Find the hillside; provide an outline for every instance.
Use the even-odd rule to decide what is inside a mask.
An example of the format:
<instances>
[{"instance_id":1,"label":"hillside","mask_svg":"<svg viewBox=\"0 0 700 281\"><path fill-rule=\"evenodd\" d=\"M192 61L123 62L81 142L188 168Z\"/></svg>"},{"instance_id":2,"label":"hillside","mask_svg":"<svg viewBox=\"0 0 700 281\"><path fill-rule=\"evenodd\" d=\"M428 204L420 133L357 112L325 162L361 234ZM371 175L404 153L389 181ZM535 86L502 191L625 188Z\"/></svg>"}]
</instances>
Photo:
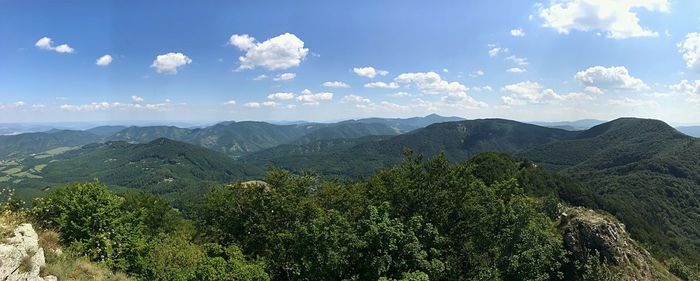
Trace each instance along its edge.
<instances>
[{"instance_id":1,"label":"hillside","mask_svg":"<svg viewBox=\"0 0 700 281\"><path fill-rule=\"evenodd\" d=\"M87 144L99 141L101 137L90 132L69 130L56 130L51 132L28 133L15 135L0 136L0 160L18 157L23 157L30 154L37 153L53 149L60 148L81 146Z\"/></svg>"},{"instance_id":2,"label":"hillside","mask_svg":"<svg viewBox=\"0 0 700 281\"><path fill-rule=\"evenodd\" d=\"M396 164L402 160L404 149L408 148L426 156L431 156L443 151L452 161L458 161L480 152L491 151L498 151L512 153L534 147L540 144L565 139L573 138L577 133L558 129L547 128L503 119L481 119L433 124L428 127L386 139L359 143L353 146L344 146L333 149L311 150L303 146L296 148L287 147L286 151L276 149L274 153L264 151L247 156L243 159L250 163L259 163L268 162L280 167L294 170L311 169L326 174L352 176L365 176L384 166ZM299 151L307 151L301 155Z\"/></svg>"},{"instance_id":3,"label":"hillside","mask_svg":"<svg viewBox=\"0 0 700 281\"><path fill-rule=\"evenodd\" d=\"M78 181L87 181L93 179L98 179L115 187L144 190L158 194L166 194L180 192L186 189L196 188L208 182L230 182L253 174L260 175L261 171L257 169L248 169L225 155L197 146L162 138L144 144L131 144L121 141L117 141L100 144L92 144L48 158L27 158L20 162L22 169L32 173L33 177L28 177L14 184L17 188L18 195L37 195L38 189Z\"/></svg>"},{"instance_id":4,"label":"hillside","mask_svg":"<svg viewBox=\"0 0 700 281\"><path fill-rule=\"evenodd\" d=\"M546 167L560 171L584 182L601 197L600 206L612 213L626 224L635 238L649 245L651 251L668 255L680 255L696 263L700 261L700 193L700 141L682 134L661 121L629 118L617 120L594 127L578 135L576 139L546 144L520 154Z\"/></svg>"}]
</instances>

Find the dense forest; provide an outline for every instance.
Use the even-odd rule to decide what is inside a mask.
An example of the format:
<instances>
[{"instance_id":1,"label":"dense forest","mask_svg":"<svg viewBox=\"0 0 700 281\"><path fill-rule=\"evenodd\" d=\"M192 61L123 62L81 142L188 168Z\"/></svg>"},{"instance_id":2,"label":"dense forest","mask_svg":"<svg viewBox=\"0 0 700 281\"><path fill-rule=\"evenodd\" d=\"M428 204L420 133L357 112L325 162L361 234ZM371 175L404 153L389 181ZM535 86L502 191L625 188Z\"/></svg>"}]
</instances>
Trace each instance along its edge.
<instances>
[{"instance_id":1,"label":"dense forest","mask_svg":"<svg viewBox=\"0 0 700 281\"><path fill-rule=\"evenodd\" d=\"M22 209L16 204L3 205L24 214L44 230L60 233L60 242L71 255L84 256L115 271L124 272L133 278L145 280L641 280L674 280L695 278L692 269L676 258L658 262L631 240L607 241L617 246L596 243L584 229L615 220L603 212L579 211L573 205L590 204L596 197L581 184L571 179L550 173L525 160L515 160L506 154L486 153L452 165L443 153L427 161L407 150L405 160L395 166L382 169L365 180L326 179L314 174L297 174L275 169L268 172L264 180L208 187L202 196L182 195L179 208L172 208L168 200L142 192L113 193L101 182L76 183L59 188L36 200L31 209ZM47 258L49 264L61 258L50 254ZM49 272L60 275L60 269Z\"/></svg>"}]
</instances>

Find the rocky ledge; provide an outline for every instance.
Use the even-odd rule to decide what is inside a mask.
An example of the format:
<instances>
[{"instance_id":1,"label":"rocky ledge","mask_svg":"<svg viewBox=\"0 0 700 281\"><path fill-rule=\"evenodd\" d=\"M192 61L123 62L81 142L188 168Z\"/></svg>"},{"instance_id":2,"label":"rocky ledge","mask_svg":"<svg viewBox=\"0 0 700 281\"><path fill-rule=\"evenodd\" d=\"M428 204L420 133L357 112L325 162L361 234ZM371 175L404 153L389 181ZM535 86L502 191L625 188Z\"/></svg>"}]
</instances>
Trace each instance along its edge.
<instances>
[{"instance_id":1,"label":"rocky ledge","mask_svg":"<svg viewBox=\"0 0 700 281\"><path fill-rule=\"evenodd\" d=\"M43 249L39 247L38 236L31 224L20 224L13 232L14 236L3 238L0 242L0 281L52 281L58 279L54 276L40 277L41 268L45 266L45 259Z\"/></svg>"}]
</instances>

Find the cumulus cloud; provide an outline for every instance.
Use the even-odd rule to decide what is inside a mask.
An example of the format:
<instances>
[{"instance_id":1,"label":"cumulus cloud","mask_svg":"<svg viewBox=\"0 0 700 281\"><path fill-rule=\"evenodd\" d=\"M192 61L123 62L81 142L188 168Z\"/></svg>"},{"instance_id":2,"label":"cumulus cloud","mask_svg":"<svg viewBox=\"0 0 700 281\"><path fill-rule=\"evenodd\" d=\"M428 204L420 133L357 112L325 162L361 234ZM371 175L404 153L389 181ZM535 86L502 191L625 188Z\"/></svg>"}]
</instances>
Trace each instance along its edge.
<instances>
[{"instance_id":1,"label":"cumulus cloud","mask_svg":"<svg viewBox=\"0 0 700 281\"><path fill-rule=\"evenodd\" d=\"M516 28L518 29L514 29L510 30L511 37L512 36L517 37L521 37L525 36L525 32L520 28Z\"/></svg>"},{"instance_id":2,"label":"cumulus cloud","mask_svg":"<svg viewBox=\"0 0 700 281\"><path fill-rule=\"evenodd\" d=\"M472 91L479 92L491 92L493 90L492 87L487 85L488 86L480 86L482 87L476 86L471 88Z\"/></svg>"},{"instance_id":3,"label":"cumulus cloud","mask_svg":"<svg viewBox=\"0 0 700 281\"><path fill-rule=\"evenodd\" d=\"M445 106L462 108L471 109L483 108L488 107L488 104L476 100L472 97L466 94L466 92L453 92L448 94L445 96L441 97L441 101Z\"/></svg>"},{"instance_id":4,"label":"cumulus cloud","mask_svg":"<svg viewBox=\"0 0 700 281\"><path fill-rule=\"evenodd\" d=\"M347 83L339 81L327 81L322 84L322 86L330 88L350 88L350 84L349 86Z\"/></svg>"},{"instance_id":5,"label":"cumulus cloud","mask_svg":"<svg viewBox=\"0 0 700 281\"><path fill-rule=\"evenodd\" d=\"M247 108L258 108L262 105L258 102L247 102L249 103L245 103L243 106Z\"/></svg>"},{"instance_id":6,"label":"cumulus cloud","mask_svg":"<svg viewBox=\"0 0 700 281\"><path fill-rule=\"evenodd\" d=\"M529 63L526 58L523 58L512 55L512 56L507 57L506 59L520 66L524 66L529 64Z\"/></svg>"},{"instance_id":7,"label":"cumulus cloud","mask_svg":"<svg viewBox=\"0 0 700 281\"><path fill-rule=\"evenodd\" d=\"M364 87L369 88L374 88L391 89L395 89L399 87L399 86L397 83L393 82L388 83L384 82L371 82L373 83L368 83L364 85Z\"/></svg>"},{"instance_id":8,"label":"cumulus cloud","mask_svg":"<svg viewBox=\"0 0 700 281\"><path fill-rule=\"evenodd\" d=\"M224 105L231 106L235 105L238 103L234 100L229 100L225 102L224 101Z\"/></svg>"},{"instance_id":9,"label":"cumulus cloud","mask_svg":"<svg viewBox=\"0 0 700 281\"><path fill-rule=\"evenodd\" d=\"M506 70L507 72L514 73L522 73L526 72L526 69L515 67L514 68L510 68Z\"/></svg>"},{"instance_id":10,"label":"cumulus cloud","mask_svg":"<svg viewBox=\"0 0 700 281\"><path fill-rule=\"evenodd\" d=\"M319 105L321 101L325 101L332 100L333 96L333 93L327 92L316 93L312 93L309 89L305 89L301 94L296 97L296 99L304 105Z\"/></svg>"},{"instance_id":11,"label":"cumulus cloud","mask_svg":"<svg viewBox=\"0 0 700 281\"><path fill-rule=\"evenodd\" d=\"M138 96L131 96L131 103L125 102L109 102L105 101L101 102L95 102L84 104L64 104L59 107L61 110L70 111L108 111L112 110L131 111L149 110L152 111L169 111L173 109L173 106L167 98L166 101L162 103L145 103L143 98Z\"/></svg>"},{"instance_id":12,"label":"cumulus cloud","mask_svg":"<svg viewBox=\"0 0 700 281\"><path fill-rule=\"evenodd\" d=\"M101 66L105 66L110 65L113 59L111 55L107 54L102 56L96 60L96 65Z\"/></svg>"},{"instance_id":13,"label":"cumulus cloud","mask_svg":"<svg viewBox=\"0 0 700 281\"><path fill-rule=\"evenodd\" d=\"M491 45L489 50L488 53L490 57L495 57L502 53L507 53L509 50L507 48L503 48Z\"/></svg>"},{"instance_id":14,"label":"cumulus cloud","mask_svg":"<svg viewBox=\"0 0 700 281\"><path fill-rule=\"evenodd\" d=\"M260 74L262 75L259 75L253 78L253 80L257 81L264 80L268 78L268 76L264 74Z\"/></svg>"},{"instance_id":15,"label":"cumulus cloud","mask_svg":"<svg viewBox=\"0 0 700 281\"><path fill-rule=\"evenodd\" d=\"M374 68L374 67L369 66L367 67L357 67L353 68L353 72L358 75L363 77L372 78L376 77L377 75L384 76L388 74L389 72L385 70L379 70Z\"/></svg>"},{"instance_id":16,"label":"cumulus cloud","mask_svg":"<svg viewBox=\"0 0 700 281\"><path fill-rule=\"evenodd\" d=\"M272 100L276 100L280 101L285 100L290 100L295 98L295 96L293 93L279 92L278 93L274 93L267 96L268 99Z\"/></svg>"},{"instance_id":17,"label":"cumulus cloud","mask_svg":"<svg viewBox=\"0 0 700 281\"><path fill-rule=\"evenodd\" d=\"M397 97L405 97L412 96L409 93L405 92L398 92L393 94L390 96Z\"/></svg>"},{"instance_id":18,"label":"cumulus cloud","mask_svg":"<svg viewBox=\"0 0 700 281\"><path fill-rule=\"evenodd\" d=\"M682 80L681 82L675 85L670 86L671 90L675 93L685 96L689 102L696 103L700 103L700 80L690 81L686 80Z\"/></svg>"},{"instance_id":19,"label":"cumulus cloud","mask_svg":"<svg viewBox=\"0 0 700 281\"><path fill-rule=\"evenodd\" d=\"M240 66L239 70L253 69L257 67L262 67L271 70L276 70L285 69L297 66L304 60L309 52L309 48L304 48L304 42L295 35L290 33L284 33L284 34L274 37L260 43L254 38L246 34L242 35L232 35L229 40L229 44L234 46L245 52L245 55L239 57Z\"/></svg>"},{"instance_id":20,"label":"cumulus cloud","mask_svg":"<svg viewBox=\"0 0 700 281\"><path fill-rule=\"evenodd\" d=\"M158 73L169 74L176 74L179 67L181 67L191 63L193 61L188 57L181 53L175 53L171 52L163 55L158 55L151 65L152 68L155 68Z\"/></svg>"},{"instance_id":21,"label":"cumulus cloud","mask_svg":"<svg viewBox=\"0 0 700 281\"><path fill-rule=\"evenodd\" d=\"M449 82L442 79L440 75L434 72L418 72L416 73L405 73L401 74L395 78L396 82L404 84L412 84L414 85L425 94L437 94L444 93L465 92L467 91L467 87L457 82Z\"/></svg>"},{"instance_id":22,"label":"cumulus cloud","mask_svg":"<svg viewBox=\"0 0 700 281\"><path fill-rule=\"evenodd\" d=\"M630 76L628 70L623 66L614 66L610 67L594 66L575 74L574 78L579 81L585 86L595 87L601 90L645 90L650 88L643 81L637 78Z\"/></svg>"},{"instance_id":23,"label":"cumulus cloud","mask_svg":"<svg viewBox=\"0 0 700 281\"><path fill-rule=\"evenodd\" d=\"M274 81L282 81L291 80L295 78L296 76L296 74L294 73L282 73L273 78Z\"/></svg>"},{"instance_id":24,"label":"cumulus cloud","mask_svg":"<svg viewBox=\"0 0 700 281\"><path fill-rule=\"evenodd\" d=\"M371 100L367 98L362 97L357 95L351 94L352 95L347 95L342 98L340 102L349 103L368 104L372 103L371 102Z\"/></svg>"},{"instance_id":25,"label":"cumulus cloud","mask_svg":"<svg viewBox=\"0 0 700 281\"><path fill-rule=\"evenodd\" d=\"M378 103L373 102L369 99L361 96L355 95L345 95L341 100L341 102L348 103L353 103L358 108L369 110L377 110L394 112L397 111L406 111L410 110L410 107L386 101L382 101Z\"/></svg>"},{"instance_id":26,"label":"cumulus cloud","mask_svg":"<svg viewBox=\"0 0 700 281\"><path fill-rule=\"evenodd\" d=\"M474 71L469 74L469 76L474 78L476 77L483 76L485 74L483 70L476 70L478 71Z\"/></svg>"},{"instance_id":27,"label":"cumulus cloud","mask_svg":"<svg viewBox=\"0 0 700 281\"><path fill-rule=\"evenodd\" d=\"M695 71L700 72L700 33L694 32L686 34L684 41L677 44L678 49L686 63L687 68Z\"/></svg>"},{"instance_id":28,"label":"cumulus cloud","mask_svg":"<svg viewBox=\"0 0 700 281\"><path fill-rule=\"evenodd\" d=\"M541 104L568 101L584 101L594 99L591 97L583 93L571 93L563 95L557 94L554 90L547 88L546 89L537 82L525 81L523 82L517 83L504 86L502 90L511 94L508 96L502 96L501 99L504 105L509 106L513 106L531 104Z\"/></svg>"},{"instance_id":29,"label":"cumulus cloud","mask_svg":"<svg viewBox=\"0 0 700 281\"><path fill-rule=\"evenodd\" d=\"M41 37L35 44L36 47L40 49L54 51L60 53L73 53L75 49L71 48L68 44L63 44L56 46L55 47L53 41L51 38L47 37Z\"/></svg>"},{"instance_id":30,"label":"cumulus cloud","mask_svg":"<svg viewBox=\"0 0 700 281\"><path fill-rule=\"evenodd\" d=\"M143 103L144 99L142 97L138 96L135 96L135 95L131 97L132 99L132 103L135 104L139 104Z\"/></svg>"},{"instance_id":31,"label":"cumulus cloud","mask_svg":"<svg viewBox=\"0 0 700 281\"><path fill-rule=\"evenodd\" d=\"M568 34L571 30L588 31L601 31L606 33L609 38L621 39L633 37L641 37L658 36L658 33L643 27L639 24L640 20L636 13L640 9L645 9L652 12L665 12L669 11L669 5L667 0L633 0L619 1L597 0L567 0L563 1L552 1L548 7L540 6L539 16L544 20L543 26L555 29L560 33Z\"/></svg>"}]
</instances>

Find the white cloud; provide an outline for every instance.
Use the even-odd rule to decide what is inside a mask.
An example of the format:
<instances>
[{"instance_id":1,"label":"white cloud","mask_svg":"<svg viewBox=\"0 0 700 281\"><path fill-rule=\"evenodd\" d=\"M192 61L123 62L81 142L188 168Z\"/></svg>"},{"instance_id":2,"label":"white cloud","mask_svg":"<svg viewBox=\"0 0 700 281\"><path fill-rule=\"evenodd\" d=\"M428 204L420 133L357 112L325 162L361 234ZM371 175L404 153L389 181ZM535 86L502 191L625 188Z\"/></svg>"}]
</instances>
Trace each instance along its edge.
<instances>
[{"instance_id":1,"label":"white cloud","mask_svg":"<svg viewBox=\"0 0 700 281\"><path fill-rule=\"evenodd\" d=\"M249 108L258 108L262 105L260 103L256 102L250 102L246 103L242 106Z\"/></svg>"},{"instance_id":2,"label":"white cloud","mask_svg":"<svg viewBox=\"0 0 700 281\"><path fill-rule=\"evenodd\" d=\"M446 106L451 107L455 107L471 109L482 108L488 107L488 104L476 100L472 97L468 95L464 92L453 92L448 94L445 96L441 97L441 102Z\"/></svg>"},{"instance_id":3,"label":"white cloud","mask_svg":"<svg viewBox=\"0 0 700 281\"><path fill-rule=\"evenodd\" d=\"M274 78L272 79L275 81L285 81L294 79L296 76L296 74L294 73L283 73L278 75Z\"/></svg>"},{"instance_id":4,"label":"white cloud","mask_svg":"<svg viewBox=\"0 0 700 281\"><path fill-rule=\"evenodd\" d=\"M457 92L467 92L467 87L457 82L449 82L442 79L439 74L432 72L419 72L417 73L405 73L401 74L395 78L395 82L406 84L412 83L421 91L426 94L452 93Z\"/></svg>"},{"instance_id":5,"label":"white cloud","mask_svg":"<svg viewBox=\"0 0 700 281\"><path fill-rule=\"evenodd\" d=\"M600 88L593 86L587 86L584 88L584 92L588 93L593 94L599 95L604 93Z\"/></svg>"},{"instance_id":6,"label":"white cloud","mask_svg":"<svg viewBox=\"0 0 700 281\"><path fill-rule=\"evenodd\" d=\"M363 77L372 78L376 77L377 75L384 76L388 74L389 72L385 70L379 70L374 68L374 67L369 66L367 67L357 67L353 68L353 72L358 75Z\"/></svg>"},{"instance_id":7,"label":"white cloud","mask_svg":"<svg viewBox=\"0 0 700 281\"><path fill-rule=\"evenodd\" d=\"M687 101L700 104L700 80L691 81L683 80L678 84L670 86L671 90L675 93L685 96Z\"/></svg>"},{"instance_id":8,"label":"white cloud","mask_svg":"<svg viewBox=\"0 0 700 281\"><path fill-rule=\"evenodd\" d=\"M647 100L633 99L625 97L626 98L618 99L612 99L608 101L609 105L625 107L635 107L650 108L657 107L658 105L657 101Z\"/></svg>"},{"instance_id":9,"label":"white cloud","mask_svg":"<svg viewBox=\"0 0 700 281\"><path fill-rule=\"evenodd\" d=\"M694 32L686 34L684 41L677 44L677 46L682 54L683 58L686 63L687 68L695 71L700 72L700 33Z\"/></svg>"},{"instance_id":10,"label":"white cloud","mask_svg":"<svg viewBox=\"0 0 700 281\"><path fill-rule=\"evenodd\" d=\"M131 96L131 103L125 102L95 102L84 104L64 104L59 107L61 110L70 111L109 111L113 110L130 111L148 110L155 111L169 111L173 109L173 106L168 99L162 103L157 103L153 104L145 103L143 98L138 96Z\"/></svg>"},{"instance_id":11,"label":"white cloud","mask_svg":"<svg viewBox=\"0 0 700 281\"><path fill-rule=\"evenodd\" d=\"M138 96L135 96L135 95L131 97L132 99L132 103L135 104L139 104L143 103L144 99L142 97Z\"/></svg>"},{"instance_id":12,"label":"white cloud","mask_svg":"<svg viewBox=\"0 0 700 281\"><path fill-rule=\"evenodd\" d=\"M507 48L495 47L491 47L488 53L490 57L495 57L502 53L507 53L509 50Z\"/></svg>"},{"instance_id":13,"label":"white cloud","mask_svg":"<svg viewBox=\"0 0 700 281\"><path fill-rule=\"evenodd\" d=\"M42 38L38 40L34 45L40 49L55 51L59 53L73 53L75 49L71 48L68 44L63 44L56 46L53 45L53 41L51 38L47 37L42 37Z\"/></svg>"},{"instance_id":14,"label":"white cloud","mask_svg":"<svg viewBox=\"0 0 700 281\"><path fill-rule=\"evenodd\" d=\"M278 101L285 100L290 100L295 98L295 96L293 93L279 92L278 93L274 93L267 96L268 99L275 100L280 100Z\"/></svg>"},{"instance_id":15,"label":"white cloud","mask_svg":"<svg viewBox=\"0 0 700 281\"><path fill-rule=\"evenodd\" d=\"M333 93L328 92L314 93L307 89L301 92L303 93L295 98L300 102L305 105L319 105L321 101L325 101L332 100L333 96Z\"/></svg>"},{"instance_id":16,"label":"white cloud","mask_svg":"<svg viewBox=\"0 0 700 281\"><path fill-rule=\"evenodd\" d=\"M528 65L529 64L526 58L523 58L512 55L512 56L507 57L506 59L511 61L516 64L520 66Z\"/></svg>"},{"instance_id":17,"label":"white cloud","mask_svg":"<svg viewBox=\"0 0 700 281\"><path fill-rule=\"evenodd\" d=\"M393 94L390 96L397 97L405 97L412 96L409 93L405 92L398 92Z\"/></svg>"},{"instance_id":18,"label":"white cloud","mask_svg":"<svg viewBox=\"0 0 700 281\"><path fill-rule=\"evenodd\" d=\"M569 101L579 101L592 100L593 98L583 93L571 93L564 95L557 94L554 90L548 88L546 89L537 82L525 81L519 83L507 85L501 90L511 94L508 96L502 96L501 99L506 106L511 106L531 104L539 104L560 102Z\"/></svg>"},{"instance_id":19,"label":"white cloud","mask_svg":"<svg viewBox=\"0 0 700 281\"><path fill-rule=\"evenodd\" d=\"M264 80L268 78L268 76L264 74L260 74L262 75L259 75L253 78L253 80L257 81Z\"/></svg>"},{"instance_id":20,"label":"white cloud","mask_svg":"<svg viewBox=\"0 0 700 281\"><path fill-rule=\"evenodd\" d=\"M470 77L476 77L483 76L485 74L483 70L476 70L478 71L474 71L469 74Z\"/></svg>"},{"instance_id":21,"label":"white cloud","mask_svg":"<svg viewBox=\"0 0 700 281\"><path fill-rule=\"evenodd\" d=\"M514 29L510 30L510 34L515 37L521 37L525 36L525 32L520 28L516 28L518 29Z\"/></svg>"},{"instance_id":22,"label":"white cloud","mask_svg":"<svg viewBox=\"0 0 700 281\"><path fill-rule=\"evenodd\" d=\"M669 5L667 0L629 0L621 1L599 0L567 0L565 1L552 1L549 7L540 7L539 15L544 21L543 26L555 29L560 33L568 34L571 30L588 31L601 31L606 33L606 36L610 38L621 39L633 37L639 37L658 36L658 33L643 27L639 24L639 18L636 11L643 9L654 12L658 11L663 12L669 11Z\"/></svg>"},{"instance_id":23,"label":"white cloud","mask_svg":"<svg viewBox=\"0 0 700 281\"><path fill-rule=\"evenodd\" d=\"M515 67L514 68L510 68L506 70L507 72L514 73L522 73L526 72L526 69Z\"/></svg>"},{"instance_id":24,"label":"white cloud","mask_svg":"<svg viewBox=\"0 0 700 281\"><path fill-rule=\"evenodd\" d=\"M327 81L322 84L322 86L330 88L350 88L350 84L349 86L347 83L339 81Z\"/></svg>"},{"instance_id":25,"label":"white cloud","mask_svg":"<svg viewBox=\"0 0 700 281\"><path fill-rule=\"evenodd\" d=\"M391 89L395 89L399 87L399 86L397 83L393 82L388 83L382 82L371 82L373 83L368 83L364 85L364 87L369 88L374 88Z\"/></svg>"},{"instance_id":26,"label":"white cloud","mask_svg":"<svg viewBox=\"0 0 700 281\"><path fill-rule=\"evenodd\" d=\"M586 86L596 87L602 90L606 90L610 89L615 90L645 90L650 88L643 81L637 78L630 76L627 69L623 66L604 67L602 66L594 66L575 74L574 78L582 83Z\"/></svg>"},{"instance_id":27,"label":"white cloud","mask_svg":"<svg viewBox=\"0 0 700 281\"><path fill-rule=\"evenodd\" d=\"M224 105L233 106L231 105L235 105L238 103L234 100L229 100L225 102L224 101Z\"/></svg>"},{"instance_id":28,"label":"white cloud","mask_svg":"<svg viewBox=\"0 0 700 281\"><path fill-rule=\"evenodd\" d=\"M176 74L178 69L178 68L191 63L193 61L188 57L181 53L175 53L171 52L163 55L158 55L151 65L152 68L155 68L158 73L169 74Z\"/></svg>"},{"instance_id":29,"label":"white cloud","mask_svg":"<svg viewBox=\"0 0 700 281\"><path fill-rule=\"evenodd\" d=\"M271 107L275 108L279 106L280 105L276 102L274 101L264 101L266 102L262 102L261 105L267 107Z\"/></svg>"},{"instance_id":30,"label":"white cloud","mask_svg":"<svg viewBox=\"0 0 700 281\"><path fill-rule=\"evenodd\" d=\"M228 43L246 52L244 56L239 57L240 66L239 70L253 69L259 66L271 70L285 69L297 66L304 60L310 50L304 47L304 42L295 35L290 33L286 33L259 43L252 37L246 34L242 35L232 35Z\"/></svg>"},{"instance_id":31,"label":"white cloud","mask_svg":"<svg viewBox=\"0 0 700 281\"><path fill-rule=\"evenodd\" d=\"M113 59L111 55L107 54L102 56L96 60L96 65L101 66L105 66L109 65L112 61Z\"/></svg>"},{"instance_id":32,"label":"white cloud","mask_svg":"<svg viewBox=\"0 0 700 281\"><path fill-rule=\"evenodd\" d=\"M366 104L370 104L371 102L371 100L358 95L350 94L352 95L347 95L342 98L340 102L349 103Z\"/></svg>"},{"instance_id":33,"label":"white cloud","mask_svg":"<svg viewBox=\"0 0 700 281\"><path fill-rule=\"evenodd\" d=\"M487 85L488 86L477 87L479 86L473 87L470 90L477 92L489 92L493 90L492 87Z\"/></svg>"},{"instance_id":34,"label":"white cloud","mask_svg":"<svg viewBox=\"0 0 700 281\"><path fill-rule=\"evenodd\" d=\"M441 70L445 73L449 73L449 69L445 68L444 68Z\"/></svg>"}]
</instances>

